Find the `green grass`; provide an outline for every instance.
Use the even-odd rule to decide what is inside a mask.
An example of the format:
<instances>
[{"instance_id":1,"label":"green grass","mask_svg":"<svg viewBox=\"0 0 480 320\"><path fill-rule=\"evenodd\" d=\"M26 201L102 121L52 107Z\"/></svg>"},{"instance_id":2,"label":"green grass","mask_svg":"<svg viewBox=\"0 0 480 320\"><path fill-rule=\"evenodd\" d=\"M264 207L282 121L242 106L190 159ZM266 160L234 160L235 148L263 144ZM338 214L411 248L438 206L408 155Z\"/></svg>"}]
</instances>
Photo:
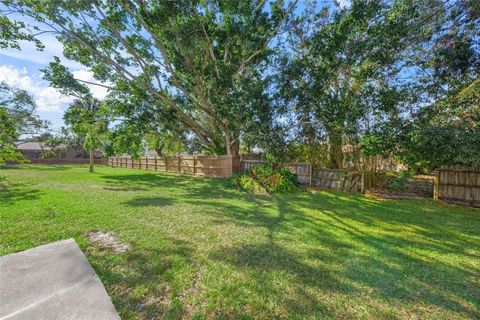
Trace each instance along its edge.
<instances>
[{"instance_id":1,"label":"green grass","mask_svg":"<svg viewBox=\"0 0 480 320\"><path fill-rule=\"evenodd\" d=\"M59 166L26 165L16 168L2 169L0 175L7 176L8 184L0 189L0 251L1 255L72 237L77 241L104 284L122 318L127 319L177 318L260 319L284 318L295 319L463 319L480 317L480 210L424 201L374 200L359 195L332 191L300 192L294 194L254 195L235 190L228 180L169 175L138 170L98 167L93 174L87 173L87 166ZM88 242L87 231L111 231L123 242L131 244L131 250L125 253L114 253Z\"/></svg>"}]
</instances>

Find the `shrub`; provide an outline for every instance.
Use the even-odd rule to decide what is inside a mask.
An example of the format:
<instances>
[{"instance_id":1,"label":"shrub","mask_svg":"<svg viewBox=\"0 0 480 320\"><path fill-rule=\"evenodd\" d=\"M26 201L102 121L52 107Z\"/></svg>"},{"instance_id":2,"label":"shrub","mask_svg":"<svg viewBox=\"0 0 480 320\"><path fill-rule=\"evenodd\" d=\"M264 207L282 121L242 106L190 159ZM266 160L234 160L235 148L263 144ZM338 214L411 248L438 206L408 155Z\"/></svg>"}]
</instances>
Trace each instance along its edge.
<instances>
[{"instance_id":1,"label":"shrub","mask_svg":"<svg viewBox=\"0 0 480 320\"><path fill-rule=\"evenodd\" d=\"M390 179L388 184L388 188L394 190L404 190L408 189L408 185L409 179L413 177L413 172L410 170L403 170L405 171L400 171L394 174L392 178Z\"/></svg>"},{"instance_id":2,"label":"shrub","mask_svg":"<svg viewBox=\"0 0 480 320\"><path fill-rule=\"evenodd\" d=\"M11 145L7 145L3 146L0 146L0 165L9 164L21 163L28 162L28 161L24 156L24 155L17 150L15 146Z\"/></svg>"},{"instance_id":3,"label":"shrub","mask_svg":"<svg viewBox=\"0 0 480 320\"><path fill-rule=\"evenodd\" d=\"M270 165L261 165L251 169L245 174L239 175L236 179L237 185L240 189L252 192L266 192L270 193L281 192L289 192L295 190L297 186L294 175L287 168L275 168Z\"/></svg>"},{"instance_id":4,"label":"shrub","mask_svg":"<svg viewBox=\"0 0 480 320\"><path fill-rule=\"evenodd\" d=\"M60 158L60 155L58 151L56 150L53 149L49 150L44 150L40 152L40 157L44 159L51 158Z\"/></svg>"},{"instance_id":5,"label":"shrub","mask_svg":"<svg viewBox=\"0 0 480 320\"><path fill-rule=\"evenodd\" d=\"M239 175L236 179L236 184L240 189L251 192L257 193L257 192L261 193L265 192L265 191L262 186L258 183L258 181L248 175L244 174L243 175Z\"/></svg>"}]
</instances>

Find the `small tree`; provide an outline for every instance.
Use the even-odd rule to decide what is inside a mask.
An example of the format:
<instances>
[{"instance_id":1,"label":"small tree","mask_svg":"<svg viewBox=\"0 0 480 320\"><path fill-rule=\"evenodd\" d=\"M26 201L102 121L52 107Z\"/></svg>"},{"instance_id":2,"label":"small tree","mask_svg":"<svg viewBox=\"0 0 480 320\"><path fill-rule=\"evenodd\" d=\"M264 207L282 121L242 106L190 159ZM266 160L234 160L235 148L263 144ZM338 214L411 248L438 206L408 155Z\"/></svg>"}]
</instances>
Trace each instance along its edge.
<instances>
[{"instance_id":1,"label":"small tree","mask_svg":"<svg viewBox=\"0 0 480 320\"><path fill-rule=\"evenodd\" d=\"M94 172L94 157L93 153L95 149L101 147L106 135L108 131L108 122L101 109L101 103L95 98L81 100L77 99L69 108L64 115L64 119L67 125L70 125L73 132L79 136L84 137L84 142L83 147L89 151L89 171Z\"/></svg>"},{"instance_id":2,"label":"small tree","mask_svg":"<svg viewBox=\"0 0 480 320\"><path fill-rule=\"evenodd\" d=\"M45 79L49 81L52 86L60 90L63 94L72 96L76 98L64 115L64 119L67 125L71 126L72 131L77 135L83 137L84 141L83 147L89 151L89 171L93 173L94 161L93 153L95 149L101 146L108 130L108 118L102 108L102 103L92 95L88 87L76 80L66 67L61 64L59 58L55 57L53 62L51 62L47 68L43 69Z\"/></svg>"},{"instance_id":3,"label":"small tree","mask_svg":"<svg viewBox=\"0 0 480 320\"><path fill-rule=\"evenodd\" d=\"M36 106L32 96L23 90L13 88L4 82L0 82L0 163L11 162L20 162L25 160L24 156L17 150L14 143L22 137L34 135L47 127L48 123L40 119L35 112Z\"/></svg>"},{"instance_id":4,"label":"small tree","mask_svg":"<svg viewBox=\"0 0 480 320\"><path fill-rule=\"evenodd\" d=\"M8 116L6 108L0 107L0 165L10 161L15 162L19 162L24 160L23 155L17 150L13 144L13 141L17 139L18 135L15 127L16 123L12 118Z\"/></svg>"}]
</instances>

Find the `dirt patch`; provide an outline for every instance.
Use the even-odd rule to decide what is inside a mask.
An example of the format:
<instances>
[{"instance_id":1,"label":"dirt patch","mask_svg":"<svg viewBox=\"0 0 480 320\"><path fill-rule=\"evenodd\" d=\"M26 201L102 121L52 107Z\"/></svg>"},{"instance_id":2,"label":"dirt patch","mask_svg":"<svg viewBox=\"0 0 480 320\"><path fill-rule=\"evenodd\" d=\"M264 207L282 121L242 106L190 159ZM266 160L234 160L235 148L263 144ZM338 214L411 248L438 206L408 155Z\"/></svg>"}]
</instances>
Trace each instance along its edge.
<instances>
[{"instance_id":1,"label":"dirt patch","mask_svg":"<svg viewBox=\"0 0 480 320\"><path fill-rule=\"evenodd\" d=\"M433 192L434 176L430 175L417 175L413 177L408 179L402 189L394 189L386 187L381 189L368 189L364 192L367 196L378 199L433 199Z\"/></svg>"},{"instance_id":2,"label":"dirt patch","mask_svg":"<svg viewBox=\"0 0 480 320\"><path fill-rule=\"evenodd\" d=\"M89 237L90 241L104 248L110 249L114 252L124 252L130 249L130 244L120 243L119 239L114 236L111 232L106 232L98 231L96 232L88 232L87 235Z\"/></svg>"},{"instance_id":3,"label":"dirt patch","mask_svg":"<svg viewBox=\"0 0 480 320\"><path fill-rule=\"evenodd\" d=\"M426 197L413 192L404 191L382 190L366 190L365 193L366 196L377 199L409 199L411 200L426 199Z\"/></svg>"}]
</instances>

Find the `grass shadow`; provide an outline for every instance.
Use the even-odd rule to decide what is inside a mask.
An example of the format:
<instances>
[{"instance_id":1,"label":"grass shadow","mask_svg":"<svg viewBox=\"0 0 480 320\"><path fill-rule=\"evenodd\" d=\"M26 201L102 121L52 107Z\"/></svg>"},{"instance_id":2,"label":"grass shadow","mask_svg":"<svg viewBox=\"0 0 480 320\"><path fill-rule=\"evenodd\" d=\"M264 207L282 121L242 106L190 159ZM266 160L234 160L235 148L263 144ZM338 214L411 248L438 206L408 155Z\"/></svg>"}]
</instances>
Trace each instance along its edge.
<instances>
[{"instance_id":1,"label":"grass shadow","mask_svg":"<svg viewBox=\"0 0 480 320\"><path fill-rule=\"evenodd\" d=\"M181 289L175 281L177 271L193 263L191 246L187 242L180 240L167 240L163 246L151 246L147 248L136 248L134 243L132 249L120 255L98 250L91 245L87 250L87 254L91 259L93 267L111 295L114 304L122 319L155 319L159 318L166 319L180 319L185 311L185 307L177 297Z\"/></svg>"},{"instance_id":2,"label":"grass shadow","mask_svg":"<svg viewBox=\"0 0 480 320\"><path fill-rule=\"evenodd\" d=\"M135 198L131 200L124 202L125 205L135 207L146 207L150 206L154 207L161 206L168 206L174 204L175 202L174 200L169 198L155 197L138 197L140 198Z\"/></svg>"},{"instance_id":3,"label":"grass shadow","mask_svg":"<svg viewBox=\"0 0 480 320\"><path fill-rule=\"evenodd\" d=\"M435 306L473 318L480 317L480 312L477 307L480 303L480 292L472 281L480 277L480 266L450 262L446 255L455 255L480 260L478 250L480 242L478 217L470 211L460 214L449 213L448 208L423 201L372 201L361 196L338 192L325 192L318 194L275 195L272 199L278 207L278 215L267 214L259 207L256 212L229 204L215 203L217 207L222 206L222 214L232 223L253 225L268 229L268 241L260 245L242 245L218 251L212 255L213 259L252 271L256 274L262 270L281 271L291 275L313 290L333 290L347 294L358 294L369 290L393 304L417 304ZM287 243L299 243L308 248L307 258L302 257L302 253L295 249L287 250ZM269 286L262 279L258 279L258 285ZM292 306L305 300L299 298ZM321 311L313 308L313 314ZM204 200L204 205L213 203ZM337 270L333 273L332 266Z\"/></svg>"},{"instance_id":4,"label":"grass shadow","mask_svg":"<svg viewBox=\"0 0 480 320\"><path fill-rule=\"evenodd\" d=\"M30 201L38 199L42 192L37 189L31 188L29 184L6 181L2 181L4 182L0 182L0 206L7 205L11 205L16 203L20 201Z\"/></svg>"}]
</instances>

